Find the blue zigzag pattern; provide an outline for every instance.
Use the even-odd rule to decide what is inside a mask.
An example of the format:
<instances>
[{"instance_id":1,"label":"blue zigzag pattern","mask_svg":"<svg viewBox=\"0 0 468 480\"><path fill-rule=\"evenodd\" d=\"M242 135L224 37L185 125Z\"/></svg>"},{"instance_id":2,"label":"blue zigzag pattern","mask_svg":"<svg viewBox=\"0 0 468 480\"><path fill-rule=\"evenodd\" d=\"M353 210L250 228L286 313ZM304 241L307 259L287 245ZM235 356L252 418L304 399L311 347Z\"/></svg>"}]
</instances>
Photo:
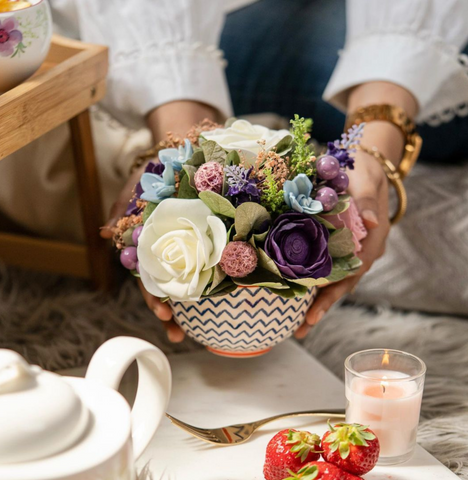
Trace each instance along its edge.
<instances>
[{"instance_id":1,"label":"blue zigzag pattern","mask_svg":"<svg viewBox=\"0 0 468 480\"><path fill-rule=\"evenodd\" d=\"M289 299L284 299L273 294L265 289L239 289L229 295L216 300L208 298L199 302L175 303L174 313L177 321L188 335L203 344L218 349L233 352L250 352L276 345L292 334L302 322L305 313L313 297ZM250 298L241 298L234 304L233 300L241 296ZM263 303L264 307L258 308ZM216 310L221 306L222 310Z\"/></svg>"}]
</instances>

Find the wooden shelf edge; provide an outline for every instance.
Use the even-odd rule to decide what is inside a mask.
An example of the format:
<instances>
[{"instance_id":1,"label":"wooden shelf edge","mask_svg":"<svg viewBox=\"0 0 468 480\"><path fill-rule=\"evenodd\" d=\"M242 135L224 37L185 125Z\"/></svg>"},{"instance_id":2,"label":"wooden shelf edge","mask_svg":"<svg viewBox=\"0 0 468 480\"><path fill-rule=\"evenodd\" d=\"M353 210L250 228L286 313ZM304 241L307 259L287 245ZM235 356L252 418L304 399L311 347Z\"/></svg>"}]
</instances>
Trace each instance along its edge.
<instances>
[{"instance_id":1,"label":"wooden shelf edge","mask_svg":"<svg viewBox=\"0 0 468 480\"><path fill-rule=\"evenodd\" d=\"M8 265L16 266L25 268L53 273L73 276L83 278L90 278L90 273L86 246L71 243L42 239L21 235L0 232L0 259Z\"/></svg>"}]
</instances>

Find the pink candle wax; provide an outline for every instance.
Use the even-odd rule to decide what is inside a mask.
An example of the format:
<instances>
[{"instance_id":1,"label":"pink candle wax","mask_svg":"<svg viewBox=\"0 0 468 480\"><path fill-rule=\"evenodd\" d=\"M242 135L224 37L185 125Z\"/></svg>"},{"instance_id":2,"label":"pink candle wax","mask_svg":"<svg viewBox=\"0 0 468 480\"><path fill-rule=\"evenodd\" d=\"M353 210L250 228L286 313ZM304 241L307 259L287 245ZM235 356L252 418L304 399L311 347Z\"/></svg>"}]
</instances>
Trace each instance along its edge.
<instances>
[{"instance_id":1,"label":"pink candle wax","mask_svg":"<svg viewBox=\"0 0 468 480\"><path fill-rule=\"evenodd\" d=\"M375 370L362 372L362 377L354 377L346 392L347 402L347 422L368 425L375 433L379 439L381 447L380 457L394 457L403 456L411 452L414 448L422 398L422 392L414 381L405 381L409 376L400 372L389 370Z\"/></svg>"}]
</instances>

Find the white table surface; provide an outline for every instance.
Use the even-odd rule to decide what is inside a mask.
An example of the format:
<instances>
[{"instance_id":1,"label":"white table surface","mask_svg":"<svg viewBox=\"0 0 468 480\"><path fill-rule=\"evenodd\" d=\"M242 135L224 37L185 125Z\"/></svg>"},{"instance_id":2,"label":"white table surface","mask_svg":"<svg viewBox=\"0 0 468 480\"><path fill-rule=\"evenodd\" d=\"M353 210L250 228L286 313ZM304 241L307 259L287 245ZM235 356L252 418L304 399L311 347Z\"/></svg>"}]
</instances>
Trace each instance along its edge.
<instances>
[{"instance_id":1,"label":"white table surface","mask_svg":"<svg viewBox=\"0 0 468 480\"><path fill-rule=\"evenodd\" d=\"M217 427L256 420L279 413L311 409L344 408L344 387L342 382L291 340L274 348L267 356L251 359L230 359L217 357L205 351L169 357L173 373L173 393L168 412L179 419L200 427ZM310 419L291 419L269 424L256 433L249 442L237 446L217 447L197 440L173 425L165 418L150 445L138 463L140 468L148 462L155 480L263 480L262 472L265 448L270 438L278 431L284 428L302 428L321 435L327 428L324 422L312 424ZM446 480L459 478L418 445L414 457L404 465L389 467L378 467L365 476L366 480Z\"/></svg>"}]
</instances>

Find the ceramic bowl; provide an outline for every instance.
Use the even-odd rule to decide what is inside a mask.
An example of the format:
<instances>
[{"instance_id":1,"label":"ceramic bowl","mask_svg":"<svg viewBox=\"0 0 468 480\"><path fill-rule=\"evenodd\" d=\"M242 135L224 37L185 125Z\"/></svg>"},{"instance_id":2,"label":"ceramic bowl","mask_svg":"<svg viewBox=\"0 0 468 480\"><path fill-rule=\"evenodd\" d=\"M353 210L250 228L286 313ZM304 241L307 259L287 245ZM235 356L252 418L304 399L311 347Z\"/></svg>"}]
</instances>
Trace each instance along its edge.
<instances>
[{"instance_id":1,"label":"ceramic bowl","mask_svg":"<svg viewBox=\"0 0 468 480\"><path fill-rule=\"evenodd\" d=\"M52 19L48 0L29 0L31 7L15 11L0 13L0 93L10 90L25 80L38 70L45 59L50 47L52 32Z\"/></svg>"},{"instance_id":2,"label":"ceramic bowl","mask_svg":"<svg viewBox=\"0 0 468 480\"><path fill-rule=\"evenodd\" d=\"M171 306L175 320L186 334L193 339L206 346L208 350L218 355L234 357L249 357L261 355L269 351L274 346L291 336L303 322L306 314L316 295L316 288L309 290L305 296L291 299L286 299L272 293L268 289L252 288L239 288L230 294L222 297L205 298L197 302L172 302Z\"/></svg>"}]
</instances>

